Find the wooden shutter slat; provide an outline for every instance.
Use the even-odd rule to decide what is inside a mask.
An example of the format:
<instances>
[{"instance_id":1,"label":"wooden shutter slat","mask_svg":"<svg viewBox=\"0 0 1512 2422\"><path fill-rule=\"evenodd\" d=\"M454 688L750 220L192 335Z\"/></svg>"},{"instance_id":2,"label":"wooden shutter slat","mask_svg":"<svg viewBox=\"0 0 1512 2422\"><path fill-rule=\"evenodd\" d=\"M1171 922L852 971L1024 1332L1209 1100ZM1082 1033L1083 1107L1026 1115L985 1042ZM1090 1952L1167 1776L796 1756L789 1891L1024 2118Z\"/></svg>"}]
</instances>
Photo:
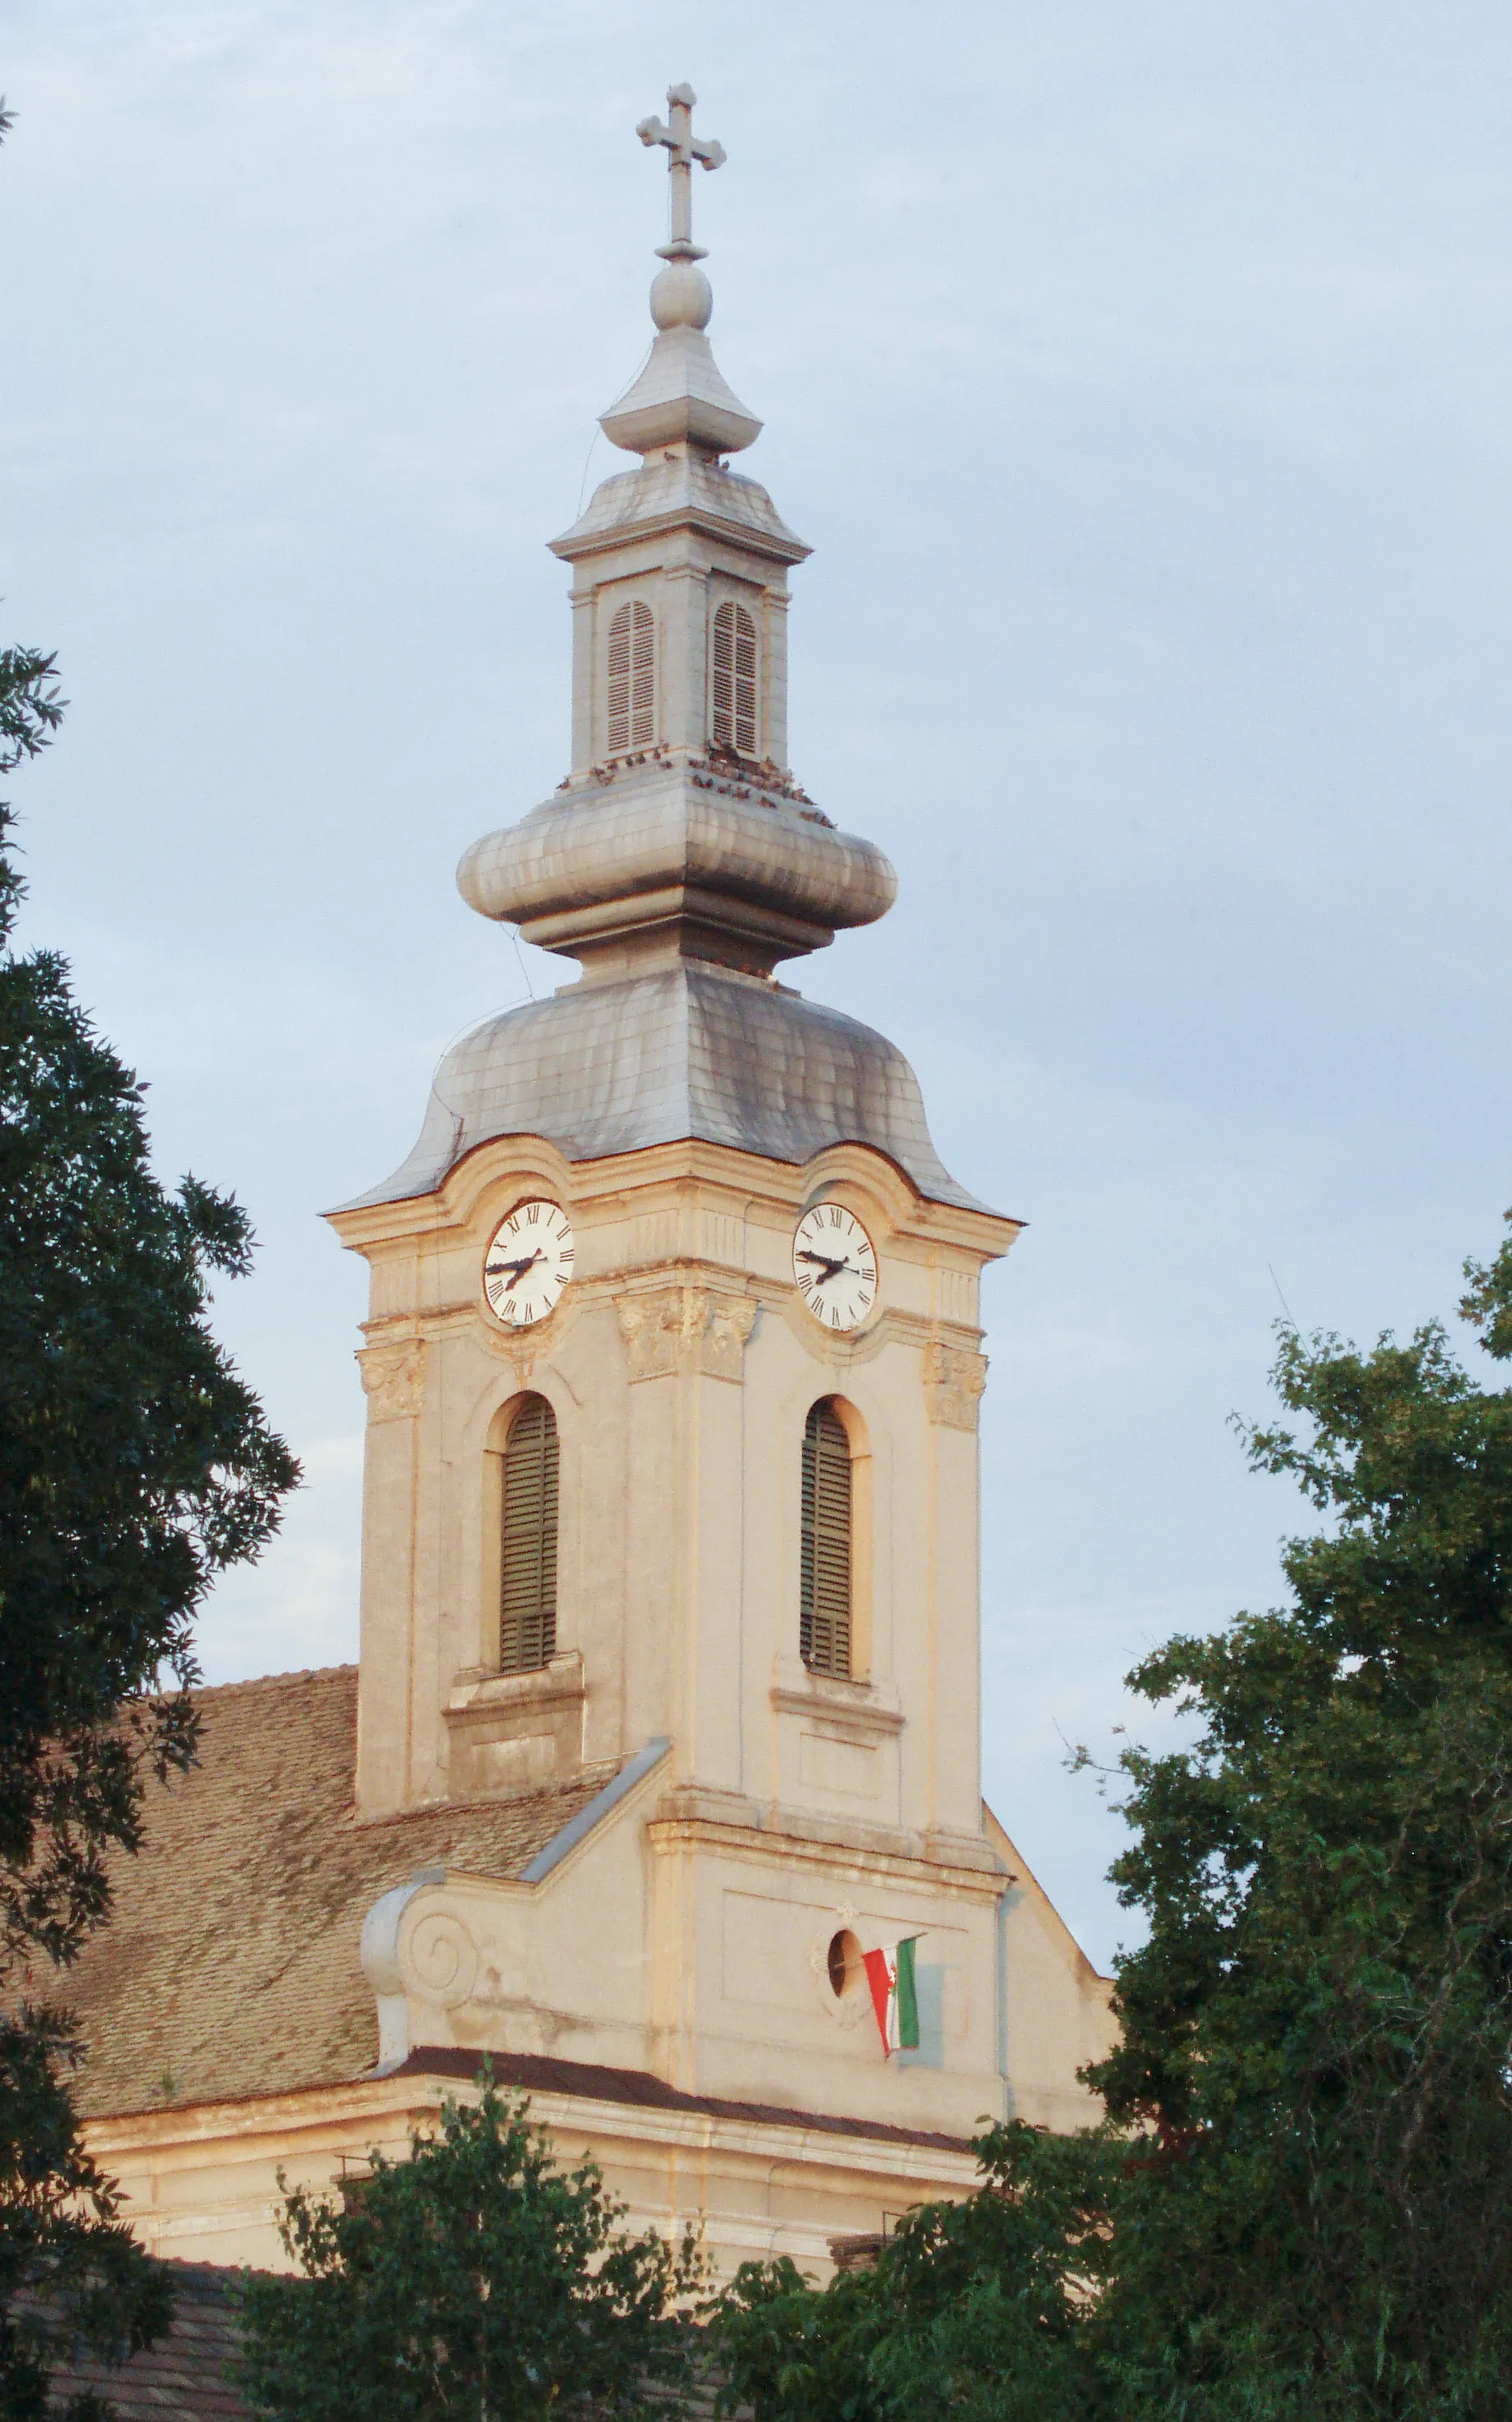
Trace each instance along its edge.
<instances>
[{"instance_id":1,"label":"wooden shutter slat","mask_svg":"<svg viewBox=\"0 0 1512 2422\"><path fill-rule=\"evenodd\" d=\"M757 748L757 637L754 620L745 608L728 602L716 610L713 628L711 691L711 726L715 743L754 758Z\"/></svg>"},{"instance_id":2,"label":"wooden shutter slat","mask_svg":"<svg viewBox=\"0 0 1512 2422\"><path fill-rule=\"evenodd\" d=\"M754 756L756 752L755 628L751 617L742 609L735 608L734 692L735 747L740 754Z\"/></svg>"},{"instance_id":3,"label":"wooden shutter slat","mask_svg":"<svg viewBox=\"0 0 1512 2422\"><path fill-rule=\"evenodd\" d=\"M510 1428L503 1459L500 1615L500 1670L506 1673L531 1671L545 1664L555 1652L557 1549L559 1456L555 1417L543 1397L527 1398Z\"/></svg>"},{"instance_id":4,"label":"wooden shutter slat","mask_svg":"<svg viewBox=\"0 0 1512 2422\"><path fill-rule=\"evenodd\" d=\"M624 754L631 748L653 746L655 740L654 619L649 607L638 600L621 606L610 621L607 653L606 752L610 757Z\"/></svg>"},{"instance_id":5,"label":"wooden shutter slat","mask_svg":"<svg viewBox=\"0 0 1512 2422\"><path fill-rule=\"evenodd\" d=\"M630 745L635 747L650 747L655 739L654 703L654 622L649 609L638 603L632 608L633 648Z\"/></svg>"},{"instance_id":6,"label":"wooden shutter slat","mask_svg":"<svg viewBox=\"0 0 1512 2422\"><path fill-rule=\"evenodd\" d=\"M800 1574L800 1652L810 1670L848 1678L851 1668L852 1477L849 1442L843 1423L829 1403L813 1406L806 1423L803 1447Z\"/></svg>"}]
</instances>

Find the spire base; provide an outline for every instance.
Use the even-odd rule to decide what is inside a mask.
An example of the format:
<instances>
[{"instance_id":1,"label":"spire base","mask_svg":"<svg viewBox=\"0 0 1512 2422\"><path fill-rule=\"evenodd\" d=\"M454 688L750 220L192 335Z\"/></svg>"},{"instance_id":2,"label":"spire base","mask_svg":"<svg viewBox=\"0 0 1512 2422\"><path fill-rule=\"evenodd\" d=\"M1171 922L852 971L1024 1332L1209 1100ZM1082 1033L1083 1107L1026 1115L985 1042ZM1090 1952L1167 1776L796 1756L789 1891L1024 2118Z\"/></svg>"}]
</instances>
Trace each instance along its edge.
<instances>
[{"instance_id":1,"label":"spire base","mask_svg":"<svg viewBox=\"0 0 1512 2422\"><path fill-rule=\"evenodd\" d=\"M628 392L600 417L600 427L615 446L644 455L684 440L715 456L740 451L753 444L763 426L726 384L701 329L685 322L659 329L647 364Z\"/></svg>"}]
</instances>

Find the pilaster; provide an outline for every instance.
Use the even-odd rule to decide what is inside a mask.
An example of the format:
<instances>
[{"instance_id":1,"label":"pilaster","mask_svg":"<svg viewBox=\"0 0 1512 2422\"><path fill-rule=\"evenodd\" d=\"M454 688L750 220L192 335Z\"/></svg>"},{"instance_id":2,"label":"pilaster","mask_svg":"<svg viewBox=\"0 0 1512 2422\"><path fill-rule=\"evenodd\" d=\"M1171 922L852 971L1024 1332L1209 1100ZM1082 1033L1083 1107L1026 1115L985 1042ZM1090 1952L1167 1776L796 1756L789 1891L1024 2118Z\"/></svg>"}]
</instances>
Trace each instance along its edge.
<instances>
[{"instance_id":1,"label":"pilaster","mask_svg":"<svg viewBox=\"0 0 1512 2422\"><path fill-rule=\"evenodd\" d=\"M575 584L572 595L572 773L580 775L591 767L595 758L595 695L596 590L590 584Z\"/></svg>"}]
</instances>

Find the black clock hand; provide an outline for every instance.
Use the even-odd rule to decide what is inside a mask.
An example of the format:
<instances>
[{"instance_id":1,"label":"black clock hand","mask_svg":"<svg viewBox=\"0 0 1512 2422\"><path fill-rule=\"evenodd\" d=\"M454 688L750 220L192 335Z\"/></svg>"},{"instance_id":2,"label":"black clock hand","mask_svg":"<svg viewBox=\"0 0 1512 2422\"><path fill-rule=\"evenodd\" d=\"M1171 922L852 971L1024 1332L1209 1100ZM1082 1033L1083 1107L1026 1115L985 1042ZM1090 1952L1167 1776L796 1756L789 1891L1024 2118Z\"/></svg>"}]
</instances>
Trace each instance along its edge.
<instances>
[{"instance_id":1,"label":"black clock hand","mask_svg":"<svg viewBox=\"0 0 1512 2422\"><path fill-rule=\"evenodd\" d=\"M511 1292L523 1275L543 1257L538 1249L523 1260L486 1265L485 1275L497 1275L510 1274L510 1284L505 1293Z\"/></svg>"},{"instance_id":2,"label":"black clock hand","mask_svg":"<svg viewBox=\"0 0 1512 2422\"><path fill-rule=\"evenodd\" d=\"M805 1250L797 1257L803 1260L820 1264L823 1269L823 1275L817 1283L822 1284L849 1265L843 1260L837 1260Z\"/></svg>"}]
</instances>

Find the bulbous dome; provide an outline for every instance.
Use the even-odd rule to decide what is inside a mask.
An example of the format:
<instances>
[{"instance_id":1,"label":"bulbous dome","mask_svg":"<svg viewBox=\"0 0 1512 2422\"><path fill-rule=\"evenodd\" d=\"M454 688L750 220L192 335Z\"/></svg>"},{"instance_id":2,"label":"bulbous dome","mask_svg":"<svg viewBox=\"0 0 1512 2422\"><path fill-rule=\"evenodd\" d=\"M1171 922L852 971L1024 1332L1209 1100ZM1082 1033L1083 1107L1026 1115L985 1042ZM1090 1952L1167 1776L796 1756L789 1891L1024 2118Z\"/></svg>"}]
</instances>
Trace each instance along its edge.
<instances>
[{"instance_id":1,"label":"bulbous dome","mask_svg":"<svg viewBox=\"0 0 1512 2422\"><path fill-rule=\"evenodd\" d=\"M571 786L508 829L484 836L466 852L457 873L462 896L481 915L518 924L525 937L593 965L612 949L618 960L685 956L766 974L780 961L828 943L836 930L874 922L896 898L896 876L883 852L863 839L837 831L811 807L743 772L712 763L663 762L654 756L649 763L618 771L612 782Z\"/></svg>"},{"instance_id":2,"label":"bulbous dome","mask_svg":"<svg viewBox=\"0 0 1512 2422\"><path fill-rule=\"evenodd\" d=\"M551 999L530 1002L490 1019L449 1049L437 1071L420 1137L400 1170L347 1209L432 1194L467 1153L502 1135L541 1136L576 1163L692 1138L801 1167L827 1147L845 1140L870 1146L895 1163L925 1200L983 1209L944 1170L930 1137L918 1080L902 1052L865 1025L760 982L684 965L616 983L576 985Z\"/></svg>"}]
</instances>

